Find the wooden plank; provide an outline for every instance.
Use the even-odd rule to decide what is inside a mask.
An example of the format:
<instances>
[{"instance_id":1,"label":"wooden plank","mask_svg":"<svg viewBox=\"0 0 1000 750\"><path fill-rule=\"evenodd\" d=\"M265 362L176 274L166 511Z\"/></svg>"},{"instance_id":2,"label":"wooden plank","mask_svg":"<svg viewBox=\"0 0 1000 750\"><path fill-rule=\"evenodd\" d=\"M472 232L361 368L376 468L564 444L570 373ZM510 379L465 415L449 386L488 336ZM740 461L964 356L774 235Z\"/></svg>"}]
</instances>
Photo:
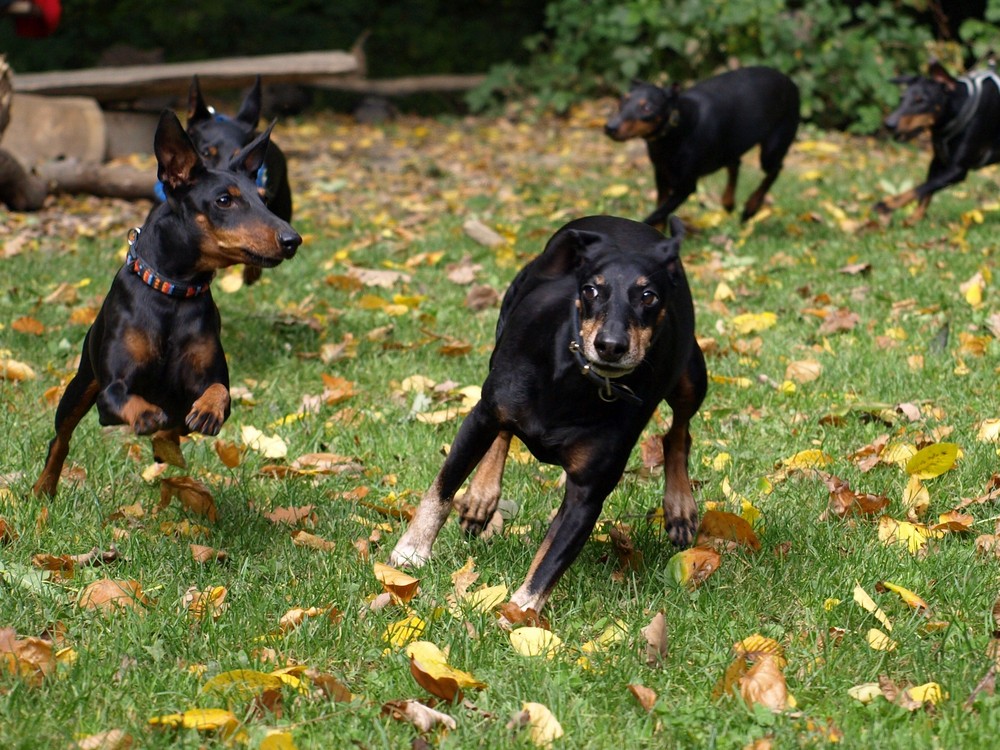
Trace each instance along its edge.
<instances>
[{"instance_id":1,"label":"wooden plank","mask_svg":"<svg viewBox=\"0 0 1000 750\"><path fill-rule=\"evenodd\" d=\"M113 68L96 68L40 73L18 74L13 75L14 91L24 93L89 96L101 101L119 101L164 94L181 96L186 95L193 75L198 75L202 90L246 87L259 73L266 83L296 82L354 73L358 67L354 56L341 50L256 56L153 65L124 66Z\"/></svg>"},{"instance_id":2,"label":"wooden plank","mask_svg":"<svg viewBox=\"0 0 1000 750\"><path fill-rule=\"evenodd\" d=\"M483 74L457 74L443 75L409 76L387 79L372 79L351 75L334 78L330 77L303 81L307 84L326 89L391 97L431 92L442 93L467 91L481 84L487 77Z\"/></svg>"}]
</instances>

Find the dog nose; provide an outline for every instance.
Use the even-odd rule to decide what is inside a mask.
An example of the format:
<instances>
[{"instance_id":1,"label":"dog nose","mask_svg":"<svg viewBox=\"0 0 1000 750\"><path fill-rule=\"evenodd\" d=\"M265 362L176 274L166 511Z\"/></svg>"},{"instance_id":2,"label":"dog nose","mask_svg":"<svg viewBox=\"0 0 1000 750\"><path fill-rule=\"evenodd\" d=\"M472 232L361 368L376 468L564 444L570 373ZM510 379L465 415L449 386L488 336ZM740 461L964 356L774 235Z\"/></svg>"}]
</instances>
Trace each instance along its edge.
<instances>
[{"instance_id":1,"label":"dog nose","mask_svg":"<svg viewBox=\"0 0 1000 750\"><path fill-rule=\"evenodd\" d=\"M610 335L602 332L594 339L594 346L596 351L603 361L608 362L616 362L622 359L628 350L629 344L627 339Z\"/></svg>"},{"instance_id":2,"label":"dog nose","mask_svg":"<svg viewBox=\"0 0 1000 750\"><path fill-rule=\"evenodd\" d=\"M604 129L605 134L609 136L614 136L617 131L617 124L611 123L613 122L609 122L605 124Z\"/></svg>"},{"instance_id":3,"label":"dog nose","mask_svg":"<svg viewBox=\"0 0 1000 750\"><path fill-rule=\"evenodd\" d=\"M280 232L278 240L283 256L287 258L293 257L301 243L302 239L300 235L293 231L288 232Z\"/></svg>"}]
</instances>

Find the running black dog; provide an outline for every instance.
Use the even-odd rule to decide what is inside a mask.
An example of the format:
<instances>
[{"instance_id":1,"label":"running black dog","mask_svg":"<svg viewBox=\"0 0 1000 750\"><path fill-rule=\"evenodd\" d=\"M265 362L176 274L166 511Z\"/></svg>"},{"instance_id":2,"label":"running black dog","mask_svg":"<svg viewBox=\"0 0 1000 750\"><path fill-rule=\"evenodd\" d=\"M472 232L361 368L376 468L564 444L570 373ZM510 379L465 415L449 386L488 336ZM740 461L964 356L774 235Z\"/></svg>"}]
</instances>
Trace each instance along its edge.
<instances>
[{"instance_id":1,"label":"running black dog","mask_svg":"<svg viewBox=\"0 0 1000 750\"><path fill-rule=\"evenodd\" d=\"M34 494L54 496L74 429L96 402L102 425L127 424L136 434L158 434L176 442L187 432L217 435L230 410L228 367L220 340L221 320L209 288L216 269L240 263L261 267L274 266L295 254L302 237L265 207L254 181L268 147L270 128L232 156L224 168L209 168L199 156L176 116L168 111L161 116L153 143L166 200L153 208L141 229L132 230L126 263L117 273L99 313L85 338L80 365L58 405L55 420L56 435L50 444L46 463L34 487Z\"/></svg>"},{"instance_id":2,"label":"running black dog","mask_svg":"<svg viewBox=\"0 0 1000 750\"><path fill-rule=\"evenodd\" d=\"M186 130L204 160L209 166L222 167L239 151L257 137L262 103L261 78L257 76L253 85L245 97L235 117L220 114L206 104L201 92L198 78L194 75L190 86ZM275 143L269 142L263 165L256 176L257 185L268 208L287 223L291 221L293 210L292 198L285 155ZM252 265L244 267L244 281L251 285L260 278L261 268Z\"/></svg>"},{"instance_id":3,"label":"running black dog","mask_svg":"<svg viewBox=\"0 0 1000 750\"><path fill-rule=\"evenodd\" d=\"M742 219L747 220L758 212L768 191L781 172L784 157L795 137L800 117L798 87L785 74L773 69L759 66L738 69L707 79L682 92L677 84L667 89L636 80L621 101L619 112L605 124L605 133L617 142L636 137L645 139L650 160L653 164L657 193L657 208L644 221L658 227L694 192L699 178L726 167L728 180L722 199L723 208L731 212L735 205L735 192L742 155L755 145L760 145L760 163L766 177L745 203Z\"/></svg>"},{"instance_id":4,"label":"running black dog","mask_svg":"<svg viewBox=\"0 0 1000 750\"><path fill-rule=\"evenodd\" d=\"M933 155L925 182L914 188L883 199L875 205L876 212L887 222L893 211L915 201L919 202L907 223L914 223L922 219L935 192L964 180L969 171L1000 161L1000 78L993 70L975 71L956 79L937 61L930 63L927 76L910 75L893 78L893 82L905 85L899 107L886 118L884 124L900 140L908 140L927 128L931 131Z\"/></svg>"},{"instance_id":5,"label":"running black dog","mask_svg":"<svg viewBox=\"0 0 1000 750\"><path fill-rule=\"evenodd\" d=\"M512 435L519 437L539 460L564 467L567 476L564 500L530 568L526 580L510 600L522 609L541 610L557 581L579 553L599 517L604 501L621 477L631 451L657 406L664 398L673 410L673 424L663 440L665 460L664 514L667 532L674 543L686 547L694 538L698 515L688 476L689 422L703 401L707 381L704 358L694 336L694 310L679 254L683 226L672 217L670 239L646 224L609 216L592 216L568 223L551 238L543 253L521 270L504 296L496 331L496 344L481 399L462 424L447 459L389 558L392 565L421 565L430 557L432 545L449 513L456 491L478 464L479 468L459 508L464 529L476 535L497 509L505 461Z\"/></svg>"}]
</instances>

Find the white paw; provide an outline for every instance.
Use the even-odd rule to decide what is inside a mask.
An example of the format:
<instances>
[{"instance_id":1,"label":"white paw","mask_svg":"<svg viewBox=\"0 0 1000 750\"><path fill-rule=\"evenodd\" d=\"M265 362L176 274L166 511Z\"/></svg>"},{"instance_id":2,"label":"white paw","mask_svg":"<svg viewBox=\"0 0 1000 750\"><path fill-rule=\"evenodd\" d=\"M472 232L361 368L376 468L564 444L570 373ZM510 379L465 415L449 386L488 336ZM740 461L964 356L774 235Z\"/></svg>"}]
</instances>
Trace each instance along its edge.
<instances>
[{"instance_id":1,"label":"white paw","mask_svg":"<svg viewBox=\"0 0 1000 750\"><path fill-rule=\"evenodd\" d=\"M402 567L417 568L423 566L430 557L430 553L420 551L411 545L406 543L400 542L393 550L389 558L389 565L398 568Z\"/></svg>"}]
</instances>

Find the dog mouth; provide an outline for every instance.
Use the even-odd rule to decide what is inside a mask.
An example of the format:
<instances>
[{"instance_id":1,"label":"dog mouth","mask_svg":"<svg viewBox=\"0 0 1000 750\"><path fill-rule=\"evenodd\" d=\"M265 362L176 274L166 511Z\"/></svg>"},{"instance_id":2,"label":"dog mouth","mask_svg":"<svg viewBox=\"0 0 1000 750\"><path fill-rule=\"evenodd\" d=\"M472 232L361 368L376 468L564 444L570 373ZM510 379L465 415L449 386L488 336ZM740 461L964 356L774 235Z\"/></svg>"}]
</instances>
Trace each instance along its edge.
<instances>
[{"instance_id":1,"label":"dog mouth","mask_svg":"<svg viewBox=\"0 0 1000 750\"><path fill-rule=\"evenodd\" d=\"M623 377L633 372L637 366L604 361L599 359L595 360L588 357L587 361L592 371L603 377L613 379Z\"/></svg>"},{"instance_id":2,"label":"dog mouth","mask_svg":"<svg viewBox=\"0 0 1000 750\"><path fill-rule=\"evenodd\" d=\"M271 268L280 264L285 259L281 257L265 256L254 252L247 249L243 249L243 262L247 264L267 268Z\"/></svg>"}]
</instances>

